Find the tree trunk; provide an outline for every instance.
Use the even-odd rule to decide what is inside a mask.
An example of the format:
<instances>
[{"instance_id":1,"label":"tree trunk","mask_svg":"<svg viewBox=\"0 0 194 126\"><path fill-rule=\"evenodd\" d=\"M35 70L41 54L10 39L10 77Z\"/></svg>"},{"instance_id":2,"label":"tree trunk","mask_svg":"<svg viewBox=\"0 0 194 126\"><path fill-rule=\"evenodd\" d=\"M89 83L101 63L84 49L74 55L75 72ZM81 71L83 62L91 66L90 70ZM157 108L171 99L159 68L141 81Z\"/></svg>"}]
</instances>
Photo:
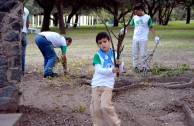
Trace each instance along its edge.
<instances>
[{"instance_id":1,"label":"tree trunk","mask_svg":"<svg viewBox=\"0 0 194 126\"><path fill-rule=\"evenodd\" d=\"M72 18L74 14L72 13L70 14L69 15L66 23L66 27L67 29L70 25L71 18Z\"/></svg>"},{"instance_id":2,"label":"tree trunk","mask_svg":"<svg viewBox=\"0 0 194 126\"><path fill-rule=\"evenodd\" d=\"M63 16L63 0L55 0L56 6L58 11L59 25L59 30L60 34L66 34L65 26Z\"/></svg>"},{"instance_id":3,"label":"tree trunk","mask_svg":"<svg viewBox=\"0 0 194 126\"><path fill-rule=\"evenodd\" d=\"M113 27L119 26L118 25L119 22L117 16L118 18L118 8L115 8L114 13L114 23Z\"/></svg>"},{"instance_id":4,"label":"tree trunk","mask_svg":"<svg viewBox=\"0 0 194 126\"><path fill-rule=\"evenodd\" d=\"M162 24L162 20L161 16L162 10L160 10L158 11L158 15L159 25L161 25Z\"/></svg>"},{"instance_id":5,"label":"tree trunk","mask_svg":"<svg viewBox=\"0 0 194 126\"><path fill-rule=\"evenodd\" d=\"M171 16L167 16L166 19L165 21L164 19L163 25L168 25L168 24L170 17Z\"/></svg>"},{"instance_id":6,"label":"tree trunk","mask_svg":"<svg viewBox=\"0 0 194 126\"><path fill-rule=\"evenodd\" d=\"M73 8L71 13L69 14L66 24L67 22L66 27L68 27L68 25L70 25L71 18L75 15L76 15L77 12L82 5L78 6L80 7L75 7Z\"/></svg>"},{"instance_id":7,"label":"tree trunk","mask_svg":"<svg viewBox=\"0 0 194 126\"><path fill-rule=\"evenodd\" d=\"M118 26L119 22L118 24L118 20L115 16L114 19L114 23L113 27L114 27Z\"/></svg>"},{"instance_id":8,"label":"tree trunk","mask_svg":"<svg viewBox=\"0 0 194 126\"><path fill-rule=\"evenodd\" d=\"M44 10L44 16L43 20L42 27L41 31L49 31L50 30L49 27L50 21L50 17L51 11Z\"/></svg>"},{"instance_id":9,"label":"tree trunk","mask_svg":"<svg viewBox=\"0 0 194 126\"><path fill-rule=\"evenodd\" d=\"M76 15L75 22L73 26L73 27L77 27L78 21L78 17L79 17L77 13Z\"/></svg>"},{"instance_id":10,"label":"tree trunk","mask_svg":"<svg viewBox=\"0 0 194 126\"><path fill-rule=\"evenodd\" d=\"M50 19L50 15L52 11L54 5L54 1L52 0L50 0L48 3L47 1L35 0L42 9L43 7L44 13L44 17L42 25L41 31L49 31Z\"/></svg>"},{"instance_id":11,"label":"tree trunk","mask_svg":"<svg viewBox=\"0 0 194 126\"><path fill-rule=\"evenodd\" d=\"M56 26L58 26L58 22L59 18L58 17L58 13L54 13L56 14L53 14L54 20L53 19L54 23L54 26L58 27Z\"/></svg>"},{"instance_id":12,"label":"tree trunk","mask_svg":"<svg viewBox=\"0 0 194 126\"><path fill-rule=\"evenodd\" d=\"M190 6L188 6L187 9L187 13L186 24L189 24L190 22L191 10Z\"/></svg>"}]
</instances>

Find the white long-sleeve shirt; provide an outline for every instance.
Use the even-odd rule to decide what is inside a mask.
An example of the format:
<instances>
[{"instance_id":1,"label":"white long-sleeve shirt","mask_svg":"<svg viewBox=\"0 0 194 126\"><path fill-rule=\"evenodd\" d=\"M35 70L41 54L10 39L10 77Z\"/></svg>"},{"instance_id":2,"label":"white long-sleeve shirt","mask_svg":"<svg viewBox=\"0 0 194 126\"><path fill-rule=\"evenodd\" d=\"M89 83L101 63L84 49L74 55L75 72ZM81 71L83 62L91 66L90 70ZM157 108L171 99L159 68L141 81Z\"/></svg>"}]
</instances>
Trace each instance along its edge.
<instances>
[{"instance_id":1,"label":"white long-sleeve shirt","mask_svg":"<svg viewBox=\"0 0 194 126\"><path fill-rule=\"evenodd\" d=\"M97 52L94 56L93 63L93 64L95 67L95 72L94 72L91 85L92 85L92 88L94 88L98 86L106 86L112 88L114 87L116 73L113 73L112 70L114 66L113 66L110 68L104 68L102 67L103 63L103 60ZM122 63L119 67L119 71L121 71L118 73L122 73L123 71L124 64L122 61ZM112 59L113 61L113 56Z\"/></svg>"}]
</instances>

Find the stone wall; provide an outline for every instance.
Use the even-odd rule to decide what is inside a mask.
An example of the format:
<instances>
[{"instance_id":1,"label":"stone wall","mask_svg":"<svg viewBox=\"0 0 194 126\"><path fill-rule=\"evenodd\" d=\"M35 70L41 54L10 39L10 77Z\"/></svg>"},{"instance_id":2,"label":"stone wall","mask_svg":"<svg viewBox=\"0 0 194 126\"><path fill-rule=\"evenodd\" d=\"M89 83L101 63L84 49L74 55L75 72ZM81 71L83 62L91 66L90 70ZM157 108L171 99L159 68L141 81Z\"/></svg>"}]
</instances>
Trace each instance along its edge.
<instances>
[{"instance_id":1,"label":"stone wall","mask_svg":"<svg viewBox=\"0 0 194 126\"><path fill-rule=\"evenodd\" d=\"M19 98L19 86L22 78L21 61L21 45L20 41L21 35L22 19L23 7L22 3L18 3L18 0L1 0L0 3L0 113L4 113L15 112L18 110Z\"/></svg>"}]
</instances>

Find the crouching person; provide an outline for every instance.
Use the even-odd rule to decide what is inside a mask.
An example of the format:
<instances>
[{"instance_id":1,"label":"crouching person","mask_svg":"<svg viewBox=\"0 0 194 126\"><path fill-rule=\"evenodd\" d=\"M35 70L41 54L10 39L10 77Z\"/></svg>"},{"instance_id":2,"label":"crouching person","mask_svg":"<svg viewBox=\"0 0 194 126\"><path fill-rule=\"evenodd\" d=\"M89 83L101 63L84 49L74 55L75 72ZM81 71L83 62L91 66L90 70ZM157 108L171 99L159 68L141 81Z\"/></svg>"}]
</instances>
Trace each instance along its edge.
<instances>
[{"instance_id":1,"label":"crouching person","mask_svg":"<svg viewBox=\"0 0 194 126\"><path fill-rule=\"evenodd\" d=\"M53 72L53 69L57 56L55 52L54 48L61 48L62 54L62 62L64 70L64 74L67 74L67 61L66 56L67 46L69 46L72 42L72 41L71 37L65 37L55 32L48 31L42 32L35 36L35 42L40 50L44 58L44 78L50 77L54 77L58 76L58 74Z\"/></svg>"}]
</instances>

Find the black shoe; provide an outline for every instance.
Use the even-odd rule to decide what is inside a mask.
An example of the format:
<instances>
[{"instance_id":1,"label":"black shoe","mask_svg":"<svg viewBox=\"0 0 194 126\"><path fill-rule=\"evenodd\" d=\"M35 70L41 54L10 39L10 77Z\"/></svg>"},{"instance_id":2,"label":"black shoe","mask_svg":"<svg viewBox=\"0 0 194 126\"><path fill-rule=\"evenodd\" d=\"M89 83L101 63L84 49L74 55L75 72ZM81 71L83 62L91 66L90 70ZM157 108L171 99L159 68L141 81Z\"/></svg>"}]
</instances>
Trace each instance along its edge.
<instances>
[{"instance_id":1,"label":"black shoe","mask_svg":"<svg viewBox=\"0 0 194 126\"><path fill-rule=\"evenodd\" d=\"M140 72L138 68L139 67L134 67L132 70L133 72L138 73Z\"/></svg>"},{"instance_id":2,"label":"black shoe","mask_svg":"<svg viewBox=\"0 0 194 126\"><path fill-rule=\"evenodd\" d=\"M144 66L142 70L139 71L142 72L144 74L148 73L147 72L147 68L145 67Z\"/></svg>"},{"instance_id":3,"label":"black shoe","mask_svg":"<svg viewBox=\"0 0 194 126\"><path fill-rule=\"evenodd\" d=\"M57 73L53 73L49 75L44 75L44 78L49 78L52 77L50 78L57 77L58 77L58 74Z\"/></svg>"}]
</instances>

